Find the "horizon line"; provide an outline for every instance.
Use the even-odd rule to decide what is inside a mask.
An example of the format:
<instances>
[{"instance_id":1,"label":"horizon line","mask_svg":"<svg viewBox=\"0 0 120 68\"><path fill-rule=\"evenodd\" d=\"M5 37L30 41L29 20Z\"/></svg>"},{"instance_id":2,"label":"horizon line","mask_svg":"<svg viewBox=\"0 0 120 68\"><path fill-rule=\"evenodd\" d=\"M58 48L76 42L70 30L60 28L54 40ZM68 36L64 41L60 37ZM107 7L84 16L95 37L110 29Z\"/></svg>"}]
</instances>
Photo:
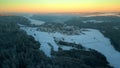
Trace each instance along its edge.
<instances>
[{"instance_id":1,"label":"horizon line","mask_svg":"<svg viewBox=\"0 0 120 68\"><path fill-rule=\"evenodd\" d=\"M111 12L107 11L99 11L95 12L1 12L0 13L19 13L17 14L21 13L25 14L23 13L30 13L41 14L41 13L43 14L46 13L45 14L49 13L53 14L51 13L55 14L53 13L69 13L67 14L72 13L120 13L120 11L109 11Z\"/></svg>"}]
</instances>

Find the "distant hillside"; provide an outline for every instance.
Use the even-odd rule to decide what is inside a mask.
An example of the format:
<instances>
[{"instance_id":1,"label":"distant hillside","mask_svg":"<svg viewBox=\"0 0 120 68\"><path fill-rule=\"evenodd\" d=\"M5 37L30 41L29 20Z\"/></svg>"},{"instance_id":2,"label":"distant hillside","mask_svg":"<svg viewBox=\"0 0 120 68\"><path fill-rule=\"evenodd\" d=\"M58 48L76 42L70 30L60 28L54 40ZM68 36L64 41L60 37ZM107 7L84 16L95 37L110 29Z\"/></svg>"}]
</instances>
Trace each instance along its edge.
<instances>
[{"instance_id":1,"label":"distant hillside","mask_svg":"<svg viewBox=\"0 0 120 68\"><path fill-rule=\"evenodd\" d=\"M38 20L45 21L46 22L50 22L63 23L63 22L68 20L74 17L77 17L73 15L69 15L65 14L66 15L58 14L52 14L54 15L50 14L42 14L40 15L33 15L31 18Z\"/></svg>"}]
</instances>

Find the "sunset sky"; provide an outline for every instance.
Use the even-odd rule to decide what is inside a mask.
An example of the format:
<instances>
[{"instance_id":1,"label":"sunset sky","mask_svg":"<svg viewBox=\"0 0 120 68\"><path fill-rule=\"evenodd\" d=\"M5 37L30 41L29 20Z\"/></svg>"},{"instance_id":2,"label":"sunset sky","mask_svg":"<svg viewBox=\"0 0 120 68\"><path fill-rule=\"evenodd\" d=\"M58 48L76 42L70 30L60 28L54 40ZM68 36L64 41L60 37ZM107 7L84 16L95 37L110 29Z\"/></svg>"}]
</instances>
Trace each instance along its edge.
<instances>
[{"instance_id":1,"label":"sunset sky","mask_svg":"<svg viewBox=\"0 0 120 68\"><path fill-rule=\"evenodd\" d=\"M44 11L44 13L51 12L120 12L120 0L0 0L0 12L39 12L43 13Z\"/></svg>"}]
</instances>

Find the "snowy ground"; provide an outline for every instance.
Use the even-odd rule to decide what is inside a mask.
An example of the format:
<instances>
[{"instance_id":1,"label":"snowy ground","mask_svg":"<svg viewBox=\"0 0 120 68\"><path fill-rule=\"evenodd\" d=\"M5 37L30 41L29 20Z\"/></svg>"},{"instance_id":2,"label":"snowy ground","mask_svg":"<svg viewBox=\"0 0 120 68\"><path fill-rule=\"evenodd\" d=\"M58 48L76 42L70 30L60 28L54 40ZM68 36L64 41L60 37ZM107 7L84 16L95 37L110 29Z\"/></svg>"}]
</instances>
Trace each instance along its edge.
<instances>
[{"instance_id":1,"label":"snowy ground","mask_svg":"<svg viewBox=\"0 0 120 68\"><path fill-rule=\"evenodd\" d=\"M32 22L31 23L31 24L38 25L39 25L46 23L43 21L31 19L30 17L32 17L32 15L28 16L23 16Z\"/></svg>"},{"instance_id":2,"label":"snowy ground","mask_svg":"<svg viewBox=\"0 0 120 68\"><path fill-rule=\"evenodd\" d=\"M64 35L60 33L56 32L57 33L52 33L37 31L36 28L28 27L22 27L21 29L25 30L26 31L28 35L32 35L35 39L41 43L41 48L39 49L43 50L43 51L47 56L51 57L51 46L47 43L50 43L53 47L54 51L58 51L58 47L60 47L55 43L54 38L54 37L60 39L64 38L64 41L69 42L73 42L74 44L74 42L78 44L80 43L83 46L87 48L95 49L97 51L103 54L107 59L107 61L111 64L109 65L116 67L114 68L119 68L120 66L120 53L114 49L112 45L111 44L109 39L103 36L103 35L99 30L93 29L85 29L89 31L82 31L83 34L77 35ZM61 47L65 50L69 50L72 48L70 47L63 47L65 46ZM34 23L32 20L30 21Z\"/></svg>"},{"instance_id":3,"label":"snowy ground","mask_svg":"<svg viewBox=\"0 0 120 68\"><path fill-rule=\"evenodd\" d=\"M88 23L90 22L97 23L103 23L105 21L101 21L93 20L89 20L85 21L81 21L84 23Z\"/></svg>"},{"instance_id":4,"label":"snowy ground","mask_svg":"<svg viewBox=\"0 0 120 68\"><path fill-rule=\"evenodd\" d=\"M119 62L120 58L120 53L114 49L110 42L111 41L107 38L105 38L99 30L91 29L86 29L90 31L84 31L84 34L78 35L66 36L58 33L54 34L55 37L59 38L63 37L66 42L74 42L78 44L80 43L81 44L85 47L88 48L94 49L103 54L107 59L110 64L111 65L115 67L115 68L119 68L120 66L120 60Z\"/></svg>"}]
</instances>

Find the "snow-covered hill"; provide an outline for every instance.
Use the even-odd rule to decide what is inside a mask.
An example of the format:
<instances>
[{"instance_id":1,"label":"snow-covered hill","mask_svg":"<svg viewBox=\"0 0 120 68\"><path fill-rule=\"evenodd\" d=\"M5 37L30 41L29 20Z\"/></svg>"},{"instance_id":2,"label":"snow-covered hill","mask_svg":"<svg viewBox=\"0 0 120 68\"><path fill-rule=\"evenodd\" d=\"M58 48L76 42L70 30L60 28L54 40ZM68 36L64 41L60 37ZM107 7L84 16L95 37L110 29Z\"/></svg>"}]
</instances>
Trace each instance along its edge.
<instances>
[{"instance_id":1,"label":"snow-covered hill","mask_svg":"<svg viewBox=\"0 0 120 68\"><path fill-rule=\"evenodd\" d=\"M79 35L65 35L58 32L54 33L43 32L35 30L38 28L30 27L22 27L20 28L26 31L28 35L32 35L35 39L41 43L41 47L40 49L49 57L53 56L51 54L51 52L52 46L54 51L58 51L59 46L56 44L58 43L56 43L54 38L58 38L56 39L60 40L64 39L65 42L69 42L73 43L80 44L85 47L88 48L94 49L99 52L103 54L107 59L107 60L110 64L111 65L115 67L115 68L119 68L120 66L120 53L113 48L109 39L105 37L104 36L99 30L93 29L84 29L86 30L81 32L83 33ZM64 50L68 50L73 48L69 47L63 46L62 49ZM32 20L31 18L31 22L35 23ZM49 45L50 44L52 45Z\"/></svg>"}]
</instances>

